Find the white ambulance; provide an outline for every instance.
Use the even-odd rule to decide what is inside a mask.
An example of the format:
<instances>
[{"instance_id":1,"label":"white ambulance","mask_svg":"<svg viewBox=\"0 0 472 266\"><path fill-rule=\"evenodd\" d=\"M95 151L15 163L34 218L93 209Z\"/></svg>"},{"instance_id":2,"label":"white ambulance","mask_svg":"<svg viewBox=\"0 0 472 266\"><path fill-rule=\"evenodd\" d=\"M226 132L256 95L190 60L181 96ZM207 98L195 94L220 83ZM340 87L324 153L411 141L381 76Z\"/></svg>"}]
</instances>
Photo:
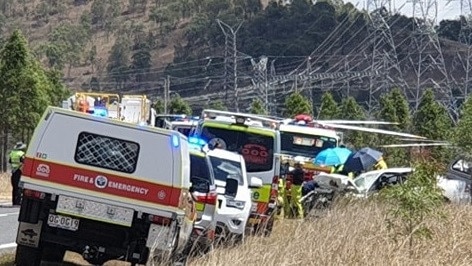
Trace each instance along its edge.
<instances>
[{"instance_id":1,"label":"white ambulance","mask_svg":"<svg viewBox=\"0 0 472 266\"><path fill-rule=\"evenodd\" d=\"M190 172L190 157L186 138L178 132L146 126L142 126L55 107L48 107L36 128L27 152L21 179L23 194L19 217L19 227L17 233L16 265L40 265L40 261L62 261L66 250L82 254L83 258L94 265L100 265L109 260L129 261L132 265L147 263L155 259L160 261L167 259L181 262L186 260L185 254L196 216L195 203L191 195Z\"/></svg>"}]
</instances>

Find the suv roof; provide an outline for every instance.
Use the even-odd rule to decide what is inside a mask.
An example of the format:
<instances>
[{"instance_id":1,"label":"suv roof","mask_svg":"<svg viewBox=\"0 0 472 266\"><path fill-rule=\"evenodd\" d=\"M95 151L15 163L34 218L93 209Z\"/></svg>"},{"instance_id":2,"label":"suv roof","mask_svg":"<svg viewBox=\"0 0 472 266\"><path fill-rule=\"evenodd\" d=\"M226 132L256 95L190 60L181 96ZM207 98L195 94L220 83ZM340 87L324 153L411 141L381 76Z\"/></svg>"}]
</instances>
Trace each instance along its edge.
<instances>
[{"instance_id":1,"label":"suv roof","mask_svg":"<svg viewBox=\"0 0 472 266\"><path fill-rule=\"evenodd\" d=\"M218 149L215 149L208 151L208 155L215 157L219 157L228 160L237 161L241 161L242 155L232 152L226 150L220 149L216 148Z\"/></svg>"}]
</instances>

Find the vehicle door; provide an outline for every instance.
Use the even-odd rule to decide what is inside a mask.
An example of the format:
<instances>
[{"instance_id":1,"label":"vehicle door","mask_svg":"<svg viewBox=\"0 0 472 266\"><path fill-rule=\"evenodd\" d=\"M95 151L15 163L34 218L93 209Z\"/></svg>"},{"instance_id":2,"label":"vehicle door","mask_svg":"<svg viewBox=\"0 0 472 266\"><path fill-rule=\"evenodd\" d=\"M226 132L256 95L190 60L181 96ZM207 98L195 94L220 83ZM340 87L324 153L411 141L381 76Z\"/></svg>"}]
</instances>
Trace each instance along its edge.
<instances>
[{"instance_id":1,"label":"vehicle door","mask_svg":"<svg viewBox=\"0 0 472 266\"><path fill-rule=\"evenodd\" d=\"M453 194L457 197L466 199L470 201L472 197L472 188L471 190L472 182L472 163L468 160L460 158L451 162L448 167L446 174L446 180L443 180L443 182L451 181L450 183L460 184L453 189L455 191L446 191L446 194Z\"/></svg>"},{"instance_id":2,"label":"vehicle door","mask_svg":"<svg viewBox=\"0 0 472 266\"><path fill-rule=\"evenodd\" d=\"M389 187L394 185L401 184L405 181L407 173L387 173L389 172L381 174L375 181L374 181L370 187L367 192L367 196L378 192L385 188Z\"/></svg>"},{"instance_id":3,"label":"vehicle door","mask_svg":"<svg viewBox=\"0 0 472 266\"><path fill-rule=\"evenodd\" d=\"M190 173L191 177L190 180L192 184L193 188L192 194L193 194L196 201L197 218L201 219L202 216L206 209L211 208L210 212L214 212L216 203L216 188L213 173L211 166L207 157L194 154L190 153Z\"/></svg>"}]
</instances>

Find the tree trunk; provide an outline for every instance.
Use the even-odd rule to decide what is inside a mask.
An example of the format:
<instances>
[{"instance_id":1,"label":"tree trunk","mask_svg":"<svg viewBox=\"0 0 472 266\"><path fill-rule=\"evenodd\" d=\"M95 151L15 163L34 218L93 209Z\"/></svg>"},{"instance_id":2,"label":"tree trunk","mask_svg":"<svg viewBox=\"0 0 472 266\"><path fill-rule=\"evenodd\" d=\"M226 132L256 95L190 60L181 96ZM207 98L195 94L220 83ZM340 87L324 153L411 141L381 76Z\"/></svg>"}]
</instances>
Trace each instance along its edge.
<instances>
[{"instance_id":1,"label":"tree trunk","mask_svg":"<svg viewBox=\"0 0 472 266\"><path fill-rule=\"evenodd\" d=\"M7 171L8 153L7 154L8 148L8 126L5 126L3 132L3 136L2 155L2 163L1 167L2 172L6 172Z\"/></svg>"}]
</instances>

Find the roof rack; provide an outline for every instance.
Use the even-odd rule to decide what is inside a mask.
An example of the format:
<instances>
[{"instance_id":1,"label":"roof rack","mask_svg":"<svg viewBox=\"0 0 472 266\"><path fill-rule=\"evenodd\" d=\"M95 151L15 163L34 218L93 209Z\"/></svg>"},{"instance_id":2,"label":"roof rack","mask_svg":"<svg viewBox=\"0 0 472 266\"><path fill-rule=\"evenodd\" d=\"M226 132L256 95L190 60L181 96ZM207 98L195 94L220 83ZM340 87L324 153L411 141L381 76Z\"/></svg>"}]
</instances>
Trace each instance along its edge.
<instances>
[{"instance_id":1,"label":"roof rack","mask_svg":"<svg viewBox=\"0 0 472 266\"><path fill-rule=\"evenodd\" d=\"M265 117L259 115L243 113L235 112L224 111L209 109L203 109L201 117L203 119L216 119L217 116L229 118L234 120L236 124L245 125L249 125L245 122L256 121L261 123L262 127L266 127L275 129L281 122L280 120L273 119Z\"/></svg>"}]
</instances>

